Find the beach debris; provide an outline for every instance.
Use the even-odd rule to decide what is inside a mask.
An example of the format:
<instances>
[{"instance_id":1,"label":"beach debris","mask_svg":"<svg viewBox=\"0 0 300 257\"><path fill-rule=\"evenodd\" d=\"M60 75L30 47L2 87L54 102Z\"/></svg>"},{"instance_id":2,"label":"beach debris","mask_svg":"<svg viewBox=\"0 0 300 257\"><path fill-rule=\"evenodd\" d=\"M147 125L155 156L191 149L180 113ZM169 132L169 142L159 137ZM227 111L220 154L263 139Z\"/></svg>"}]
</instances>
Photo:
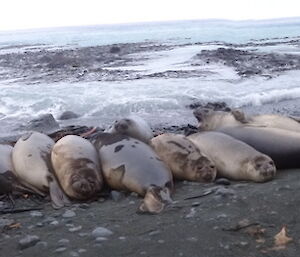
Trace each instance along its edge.
<instances>
[{"instance_id":1,"label":"beach debris","mask_svg":"<svg viewBox=\"0 0 300 257\"><path fill-rule=\"evenodd\" d=\"M275 242L275 246L278 250L280 249L284 249L288 243L292 241L294 239L288 236L287 235L287 227L285 226L283 226L280 232L274 236Z\"/></svg>"}]
</instances>

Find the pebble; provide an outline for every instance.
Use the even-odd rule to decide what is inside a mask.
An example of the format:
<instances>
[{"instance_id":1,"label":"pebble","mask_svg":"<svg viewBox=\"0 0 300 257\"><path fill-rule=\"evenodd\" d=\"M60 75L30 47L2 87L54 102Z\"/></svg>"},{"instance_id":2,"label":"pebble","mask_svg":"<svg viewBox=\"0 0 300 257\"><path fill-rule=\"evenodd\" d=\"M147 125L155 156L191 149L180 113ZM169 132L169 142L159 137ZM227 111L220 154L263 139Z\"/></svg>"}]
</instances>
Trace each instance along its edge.
<instances>
[{"instance_id":1,"label":"pebble","mask_svg":"<svg viewBox=\"0 0 300 257\"><path fill-rule=\"evenodd\" d=\"M228 196L232 196L236 195L235 190L224 187L220 187L216 190L215 194L218 196L226 197Z\"/></svg>"},{"instance_id":2,"label":"pebble","mask_svg":"<svg viewBox=\"0 0 300 257\"><path fill-rule=\"evenodd\" d=\"M78 234L80 237L84 237L88 235L88 233L83 232Z\"/></svg>"},{"instance_id":3,"label":"pebble","mask_svg":"<svg viewBox=\"0 0 300 257\"><path fill-rule=\"evenodd\" d=\"M115 201L116 201L116 202L121 200L125 198L125 194L121 192L113 190L112 190L110 194L111 198Z\"/></svg>"},{"instance_id":4,"label":"pebble","mask_svg":"<svg viewBox=\"0 0 300 257\"><path fill-rule=\"evenodd\" d=\"M38 247L47 248L48 244L48 243L44 241L40 241L35 245Z\"/></svg>"},{"instance_id":5,"label":"pebble","mask_svg":"<svg viewBox=\"0 0 300 257\"><path fill-rule=\"evenodd\" d=\"M152 231L147 235L152 236L162 233L158 230L155 230L153 231Z\"/></svg>"},{"instance_id":6,"label":"pebble","mask_svg":"<svg viewBox=\"0 0 300 257\"><path fill-rule=\"evenodd\" d=\"M101 242L109 240L105 237L98 237L94 240L97 242Z\"/></svg>"},{"instance_id":7,"label":"pebble","mask_svg":"<svg viewBox=\"0 0 300 257\"><path fill-rule=\"evenodd\" d=\"M8 226L14 223L14 220L12 219L0 218L0 227L1 231L3 227L4 228L6 226Z\"/></svg>"},{"instance_id":8,"label":"pebble","mask_svg":"<svg viewBox=\"0 0 300 257\"><path fill-rule=\"evenodd\" d=\"M119 240L126 240L126 237L122 236L121 237L120 235Z\"/></svg>"},{"instance_id":9,"label":"pebble","mask_svg":"<svg viewBox=\"0 0 300 257\"><path fill-rule=\"evenodd\" d=\"M55 253L59 253L63 252L68 248L64 247L60 247L58 248L54 251Z\"/></svg>"},{"instance_id":10,"label":"pebble","mask_svg":"<svg viewBox=\"0 0 300 257\"><path fill-rule=\"evenodd\" d=\"M58 241L58 246L65 246L69 244L70 242L70 240L68 239L62 239Z\"/></svg>"},{"instance_id":11,"label":"pebble","mask_svg":"<svg viewBox=\"0 0 300 257\"><path fill-rule=\"evenodd\" d=\"M129 204L131 205L135 204L135 201L130 201Z\"/></svg>"},{"instance_id":12,"label":"pebble","mask_svg":"<svg viewBox=\"0 0 300 257\"><path fill-rule=\"evenodd\" d=\"M58 225L60 223L56 220L55 220L51 222L50 225Z\"/></svg>"},{"instance_id":13,"label":"pebble","mask_svg":"<svg viewBox=\"0 0 300 257\"><path fill-rule=\"evenodd\" d=\"M45 225L41 222L39 222L35 225L38 227L43 227Z\"/></svg>"},{"instance_id":14,"label":"pebble","mask_svg":"<svg viewBox=\"0 0 300 257\"><path fill-rule=\"evenodd\" d=\"M189 213L184 217L187 218L193 218L195 216L196 212L195 208L191 208Z\"/></svg>"},{"instance_id":15,"label":"pebble","mask_svg":"<svg viewBox=\"0 0 300 257\"><path fill-rule=\"evenodd\" d=\"M73 227L68 230L71 232L76 232L82 229L82 226L76 226L78 227Z\"/></svg>"},{"instance_id":16,"label":"pebble","mask_svg":"<svg viewBox=\"0 0 300 257\"><path fill-rule=\"evenodd\" d=\"M92 236L96 238L99 237L104 237L112 235L113 233L112 231L107 229L103 227L99 227L95 228L92 232Z\"/></svg>"},{"instance_id":17,"label":"pebble","mask_svg":"<svg viewBox=\"0 0 300 257\"><path fill-rule=\"evenodd\" d=\"M37 244L40 240L40 238L38 236L34 235L27 235L27 236L19 240L19 248L22 250L33 246Z\"/></svg>"},{"instance_id":18,"label":"pebble","mask_svg":"<svg viewBox=\"0 0 300 257\"><path fill-rule=\"evenodd\" d=\"M83 253L87 251L88 250L82 248L78 250L78 253Z\"/></svg>"},{"instance_id":19,"label":"pebble","mask_svg":"<svg viewBox=\"0 0 300 257\"><path fill-rule=\"evenodd\" d=\"M71 251L70 254L71 257L78 257L79 255L77 252L73 251Z\"/></svg>"},{"instance_id":20,"label":"pebble","mask_svg":"<svg viewBox=\"0 0 300 257\"><path fill-rule=\"evenodd\" d=\"M31 211L30 214L32 217L42 217L43 216L42 212L38 211Z\"/></svg>"},{"instance_id":21,"label":"pebble","mask_svg":"<svg viewBox=\"0 0 300 257\"><path fill-rule=\"evenodd\" d=\"M199 240L195 237L190 237L185 240L192 242L196 242Z\"/></svg>"},{"instance_id":22,"label":"pebble","mask_svg":"<svg viewBox=\"0 0 300 257\"><path fill-rule=\"evenodd\" d=\"M220 178L216 180L215 179L215 184L220 185L230 185L231 183L228 179L224 178Z\"/></svg>"},{"instance_id":23,"label":"pebble","mask_svg":"<svg viewBox=\"0 0 300 257\"><path fill-rule=\"evenodd\" d=\"M70 210L66 210L64 214L61 216L64 218L71 218L76 216L76 213L74 211Z\"/></svg>"},{"instance_id":24,"label":"pebble","mask_svg":"<svg viewBox=\"0 0 300 257\"><path fill-rule=\"evenodd\" d=\"M165 241L161 239L157 241L159 242L157 243L163 244Z\"/></svg>"}]
</instances>

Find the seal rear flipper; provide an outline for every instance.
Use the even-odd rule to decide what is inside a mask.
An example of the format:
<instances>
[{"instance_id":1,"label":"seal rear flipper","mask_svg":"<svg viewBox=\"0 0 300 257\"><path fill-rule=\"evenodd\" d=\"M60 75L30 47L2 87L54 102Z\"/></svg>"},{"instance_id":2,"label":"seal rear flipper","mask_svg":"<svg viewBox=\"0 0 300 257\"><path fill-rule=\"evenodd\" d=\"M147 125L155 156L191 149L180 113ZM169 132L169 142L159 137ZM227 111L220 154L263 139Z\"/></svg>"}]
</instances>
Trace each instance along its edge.
<instances>
[{"instance_id":1,"label":"seal rear flipper","mask_svg":"<svg viewBox=\"0 0 300 257\"><path fill-rule=\"evenodd\" d=\"M70 200L66 194L65 194L56 180L56 179L51 178L53 179L50 181L49 182L49 187L50 195L52 206L55 209L59 209L65 206L69 206L71 204Z\"/></svg>"},{"instance_id":2,"label":"seal rear flipper","mask_svg":"<svg viewBox=\"0 0 300 257\"><path fill-rule=\"evenodd\" d=\"M41 191L42 190L38 189L37 188L22 180L19 184L14 187L14 190L18 191L20 188L20 190L24 189L25 192L23 193L32 193L37 194L43 197L47 196L46 195L45 192Z\"/></svg>"}]
</instances>

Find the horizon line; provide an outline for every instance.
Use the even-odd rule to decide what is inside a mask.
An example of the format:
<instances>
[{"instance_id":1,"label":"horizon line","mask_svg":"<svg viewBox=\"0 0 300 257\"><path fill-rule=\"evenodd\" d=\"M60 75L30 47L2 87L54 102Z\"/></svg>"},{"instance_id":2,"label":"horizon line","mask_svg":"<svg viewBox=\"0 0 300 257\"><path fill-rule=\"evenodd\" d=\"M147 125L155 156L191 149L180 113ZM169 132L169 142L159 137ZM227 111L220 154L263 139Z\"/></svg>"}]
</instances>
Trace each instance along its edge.
<instances>
[{"instance_id":1,"label":"horizon line","mask_svg":"<svg viewBox=\"0 0 300 257\"><path fill-rule=\"evenodd\" d=\"M155 24L164 23L187 22L222 22L222 21L227 22L238 23L257 22L286 21L299 20L300 23L300 16L294 16L292 17L280 17L260 19L235 19L217 18L195 19L190 19L168 20L146 21L125 22L109 23L87 24L62 25L56 26L35 27L10 29L5 29L0 30L0 33L13 32L23 32L32 31L45 30L58 29L71 28L82 27L111 26L119 26L134 25Z\"/></svg>"}]
</instances>

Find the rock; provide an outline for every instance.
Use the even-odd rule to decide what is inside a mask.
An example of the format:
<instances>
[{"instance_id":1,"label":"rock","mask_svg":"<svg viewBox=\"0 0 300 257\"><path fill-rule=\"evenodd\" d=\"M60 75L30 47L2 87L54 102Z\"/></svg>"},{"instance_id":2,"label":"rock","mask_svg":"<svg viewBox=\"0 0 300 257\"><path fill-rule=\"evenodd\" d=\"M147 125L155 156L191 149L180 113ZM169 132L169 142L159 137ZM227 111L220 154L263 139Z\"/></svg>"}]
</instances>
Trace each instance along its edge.
<instances>
[{"instance_id":1,"label":"rock","mask_svg":"<svg viewBox=\"0 0 300 257\"><path fill-rule=\"evenodd\" d=\"M52 133L57 130L59 129L59 125L55 119L54 118L52 114L44 114L35 119L31 120L28 124L23 127L21 127L25 130L31 130L47 134Z\"/></svg>"},{"instance_id":2,"label":"rock","mask_svg":"<svg viewBox=\"0 0 300 257\"><path fill-rule=\"evenodd\" d=\"M97 242L101 242L109 240L105 237L98 237L94 240Z\"/></svg>"},{"instance_id":3,"label":"rock","mask_svg":"<svg viewBox=\"0 0 300 257\"><path fill-rule=\"evenodd\" d=\"M66 251L67 248L65 247L61 247L57 248L54 252L56 253L60 253Z\"/></svg>"},{"instance_id":4,"label":"rock","mask_svg":"<svg viewBox=\"0 0 300 257\"><path fill-rule=\"evenodd\" d=\"M0 230L1 230L5 227L10 225L14 223L14 220L5 218L0 218Z\"/></svg>"},{"instance_id":5,"label":"rock","mask_svg":"<svg viewBox=\"0 0 300 257\"><path fill-rule=\"evenodd\" d=\"M215 180L215 184L220 185L230 185L231 183L228 179L224 178L219 178Z\"/></svg>"},{"instance_id":6,"label":"rock","mask_svg":"<svg viewBox=\"0 0 300 257\"><path fill-rule=\"evenodd\" d=\"M116 202L121 200L121 199L125 198L125 194L121 192L113 190L112 190L110 194L111 198L115 201L116 201Z\"/></svg>"},{"instance_id":7,"label":"rock","mask_svg":"<svg viewBox=\"0 0 300 257\"><path fill-rule=\"evenodd\" d=\"M191 208L189 213L184 217L187 218L193 218L195 216L196 212L195 208Z\"/></svg>"},{"instance_id":8,"label":"rock","mask_svg":"<svg viewBox=\"0 0 300 257\"><path fill-rule=\"evenodd\" d=\"M26 237L22 238L19 242L19 248L22 250L33 246L37 244L40 240L41 239L37 236L33 235L27 235Z\"/></svg>"},{"instance_id":9,"label":"rock","mask_svg":"<svg viewBox=\"0 0 300 257\"><path fill-rule=\"evenodd\" d=\"M47 248L48 244L47 242L43 241L39 241L36 245L36 247Z\"/></svg>"},{"instance_id":10,"label":"rock","mask_svg":"<svg viewBox=\"0 0 300 257\"><path fill-rule=\"evenodd\" d=\"M78 227L73 227L68 230L71 232L76 232L82 229L82 226L76 226Z\"/></svg>"},{"instance_id":11,"label":"rock","mask_svg":"<svg viewBox=\"0 0 300 257\"><path fill-rule=\"evenodd\" d=\"M65 246L69 244L70 242L70 240L68 239L62 239L58 241L58 246Z\"/></svg>"},{"instance_id":12,"label":"rock","mask_svg":"<svg viewBox=\"0 0 300 257\"><path fill-rule=\"evenodd\" d=\"M31 211L30 214L32 217L41 217L44 215L39 211Z\"/></svg>"},{"instance_id":13,"label":"rock","mask_svg":"<svg viewBox=\"0 0 300 257\"><path fill-rule=\"evenodd\" d=\"M73 251L71 251L70 254L71 257L78 257L79 255L77 252Z\"/></svg>"},{"instance_id":14,"label":"rock","mask_svg":"<svg viewBox=\"0 0 300 257\"><path fill-rule=\"evenodd\" d=\"M155 230L148 233L150 234L147 235L152 236L157 235L161 233L161 231L159 230Z\"/></svg>"},{"instance_id":15,"label":"rock","mask_svg":"<svg viewBox=\"0 0 300 257\"><path fill-rule=\"evenodd\" d=\"M113 232L103 227L98 227L92 231L92 236L96 238L99 237L104 237L109 236L113 234Z\"/></svg>"},{"instance_id":16,"label":"rock","mask_svg":"<svg viewBox=\"0 0 300 257\"><path fill-rule=\"evenodd\" d=\"M62 113L58 118L58 120L65 120L74 119L79 117L81 116L71 111L66 111Z\"/></svg>"},{"instance_id":17,"label":"rock","mask_svg":"<svg viewBox=\"0 0 300 257\"><path fill-rule=\"evenodd\" d=\"M231 196L235 196L236 194L234 190L233 189L229 189L225 187L220 187L216 190L215 194L218 196L226 197Z\"/></svg>"},{"instance_id":18,"label":"rock","mask_svg":"<svg viewBox=\"0 0 300 257\"><path fill-rule=\"evenodd\" d=\"M117 46L112 46L110 49L110 53L119 53L121 50L121 48Z\"/></svg>"},{"instance_id":19,"label":"rock","mask_svg":"<svg viewBox=\"0 0 300 257\"><path fill-rule=\"evenodd\" d=\"M76 216L76 213L74 211L70 210L66 210L64 214L61 216L64 218L71 218Z\"/></svg>"}]
</instances>

